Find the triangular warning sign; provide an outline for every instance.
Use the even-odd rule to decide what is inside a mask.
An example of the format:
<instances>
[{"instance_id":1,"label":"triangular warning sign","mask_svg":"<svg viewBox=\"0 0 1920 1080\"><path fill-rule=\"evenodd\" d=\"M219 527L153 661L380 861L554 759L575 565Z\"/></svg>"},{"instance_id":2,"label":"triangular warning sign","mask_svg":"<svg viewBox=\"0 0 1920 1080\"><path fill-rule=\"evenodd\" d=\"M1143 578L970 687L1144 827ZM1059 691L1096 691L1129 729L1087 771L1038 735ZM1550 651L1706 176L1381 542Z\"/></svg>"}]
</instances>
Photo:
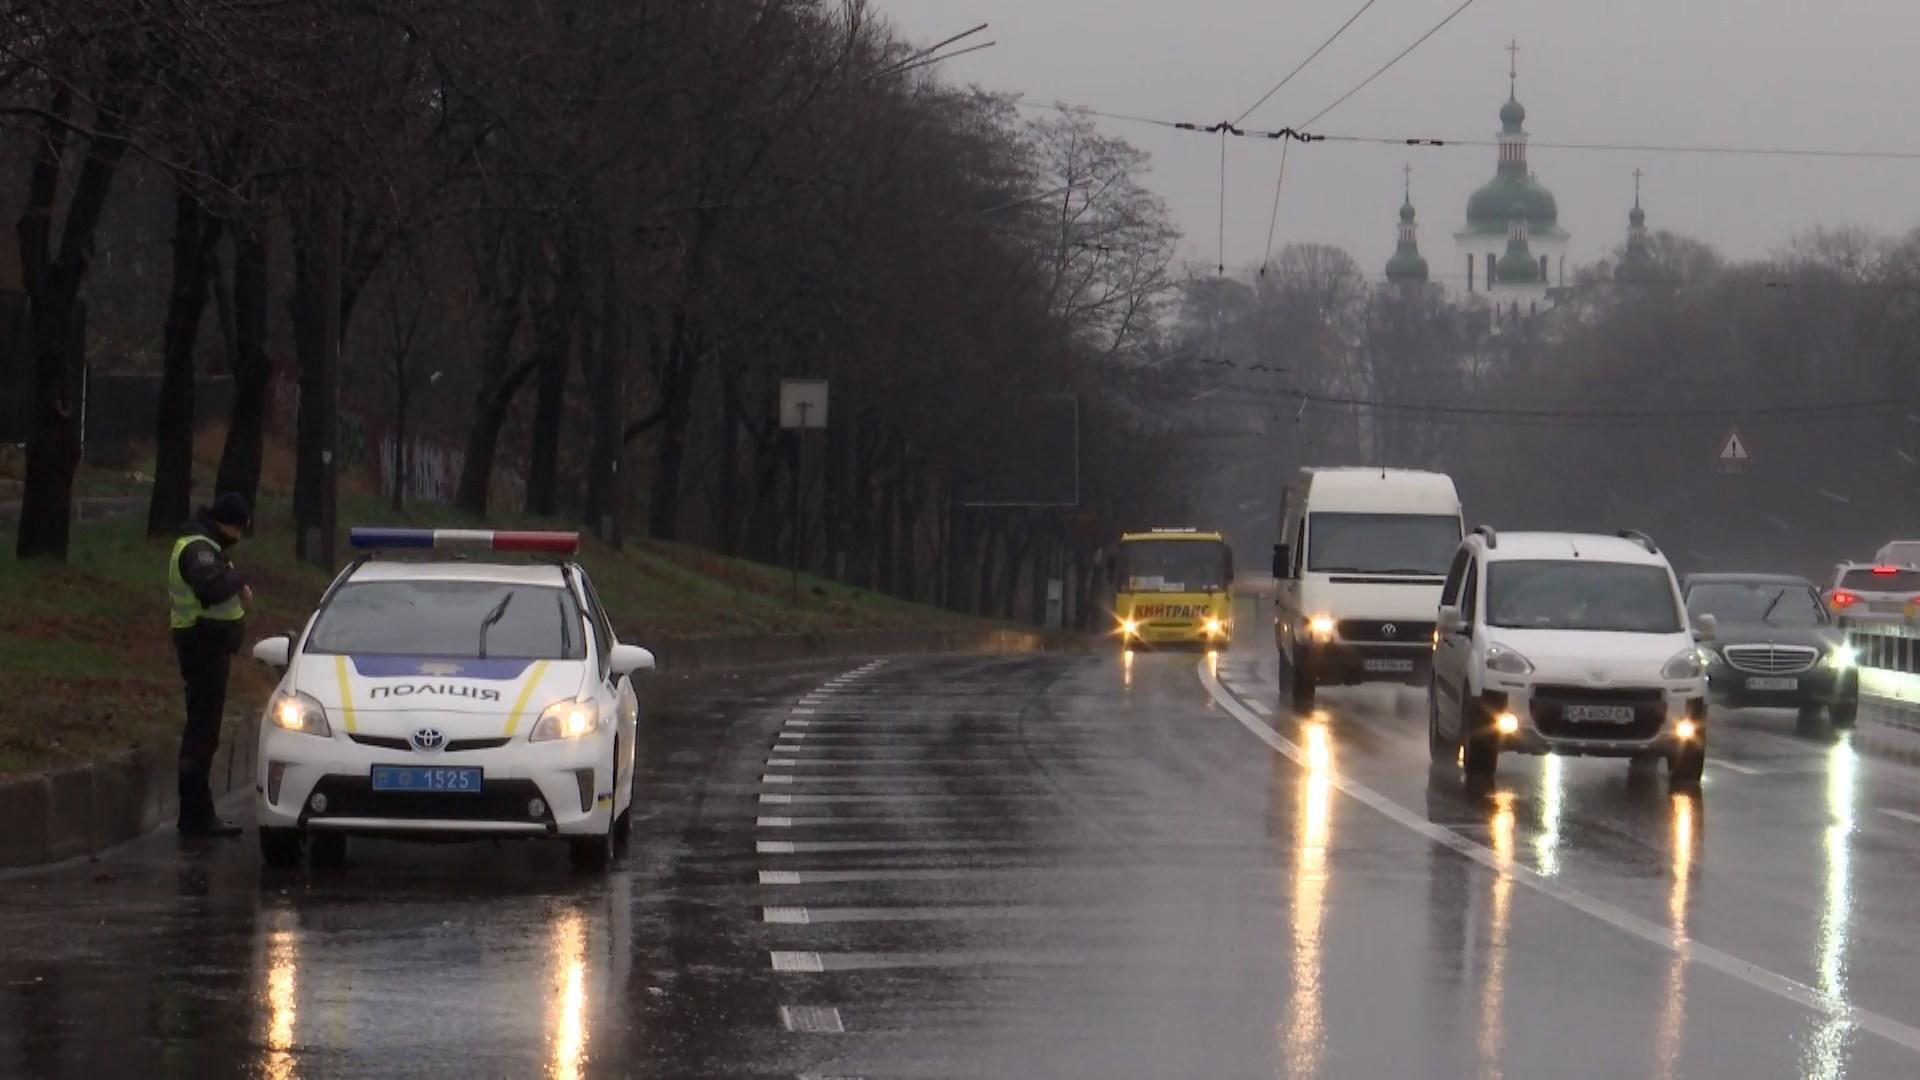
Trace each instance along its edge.
<instances>
[{"instance_id":1,"label":"triangular warning sign","mask_svg":"<svg viewBox=\"0 0 1920 1080\"><path fill-rule=\"evenodd\" d=\"M1741 434L1735 429L1729 431L1722 443L1717 459L1724 464L1745 464L1752 459Z\"/></svg>"}]
</instances>

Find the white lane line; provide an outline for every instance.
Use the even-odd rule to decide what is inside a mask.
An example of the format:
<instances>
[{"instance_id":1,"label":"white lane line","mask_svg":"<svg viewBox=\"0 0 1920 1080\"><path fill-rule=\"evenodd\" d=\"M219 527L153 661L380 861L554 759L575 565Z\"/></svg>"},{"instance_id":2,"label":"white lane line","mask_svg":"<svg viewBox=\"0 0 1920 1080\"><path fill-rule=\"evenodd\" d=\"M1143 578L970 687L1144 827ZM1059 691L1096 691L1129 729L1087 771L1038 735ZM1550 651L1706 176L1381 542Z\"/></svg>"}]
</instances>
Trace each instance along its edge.
<instances>
[{"instance_id":1,"label":"white lane line","mask_svg":"<svg viewBox=\"0 0 1920 1080\"><path fill-rule=\"evenodd\" d=\"M792 715L797 716L810 716L816 714L816 709L809 707L796 707L791 710Z\"/></svg>"},{"instance_id":2,"label":"white lane line","mask_svg":"<svg viewBox=\"0 0 1920 1080\"><path fill-rule=\"evenodd\" d=\"M820 954L816 952L792 951L771 951L770 958L772 969L778 972L801 973L818 973L824 971Z\"/></svg>"},{"instance_id":3,"label":"white lane line","mask_svg":"<svg viewBox=\"0 0 1920 1080\"><path fill-rule=\"evenodd\" d=\"M1034 846L1026 841L967 840L945 841L918 841L873 840L869 841L820 841L816 842L760 841L755 844L758 854L800 854L858 852L888 852L915 853L935 851L1001 851L1030 849Z\"/></svg>"},{"instance_id":4,"label":"white lane line","mask_svg":"<svg viewBox=\"0 0 1920 1080\"><path fill-rule=\"evenodd\" d=\"M799 764L799 760L791 757L785 757L771 756L766 760L765 765L770 768L789 768Z\"/></svg>"},{"instance_id":5,"label":"white lane line","mask_svg":"<svg viewBox=\"0 0 1920 1080\"><path fill-rule=\"evenodd\" d=\"M805 907L770 907L763 907L763 921L768 924L791 925L808 925L811 921L808 911Z\"/></svg>"},{"instance_id":6,"label":"white lane line","mask_svg":"<svg viewBox=\"0 0 1920 1080\"><path fill-rule=\"evenodd\" d=\"M1769 770L1744 765L1727 760L1715 759L1708 762L1709 766L1728 770L1742 775L1751 776L1765 775Z\"/></svg>"},{"instance_id":7,"label":"white lane line","mask_svg":"<svg viewBox=\"0 0 1920 1080\"><path fill-rule=\"evenodd\" d=\"M1336 771L1330 774L1331 787L1400 825L1542 895L1547 896L1692 963L1696 963L1832 1019L1867 1030L1910 1051L1920 1052L1920 1028L1828 996L1801 982L1671 930L1509 860L1504 862L1488 847L1432 823L1380 793ZM1227 692L1202 663L1197 668L1200 680L1214 700L1254 736L1305 770L1313 768L1306 751L1277 733Z\"/></svg>"},{"instance_id":8,"label":"white lane line","mask_svg":"<svg viewBox=\"0 0 1920 1080\"><path fill-rule=\"evenodd\" d=\"M776 805L789 804L793 802L794 797L789 794L760 794L759 799L760 804Z\"/></svg>"},{"instance_id":9,"label":"white lane line","mask_svg":"<svg viewBox=\"0 0 1920 1080\"><path fill-rule=\"evenodd\" d=\"M1889 808L1882 808L1881 813L1914 824L1920 824L1920 814Z\"/></svg>"},{"instance_id":10,"label":"white lane line","mask_svg":"<svg viewBox=\"0 0 1920 1080\"><path fill-rule=\"evenodd\" d=\"M796 847L792 842L780 841L757 841L756 846L756 854L796 854Z\"/></svg>"},{"instance_id":11,"label":"white lane line","mask_svg":"<svg viewBox=\"0 0 1920 1080\"><path fill-rule=\"evenodd\" d=\"M772 785L792 784L795 778L789 774L763 774L761 778L761 783Z\"/></svg>"},{"instance_id":12,"label":"white lane line","mask_svg":"<svg viewBox=\"0 0 1920 1080\"><path fill-rule=\"evenodd\" d=\"M758 872L759 885L802 885L802 876L799 872L789 871L773 871L763 870Z\"/></svg>"},{"instance_id":13,"label":"white lane line","mask_svg":"<svg viewBox=\"0 0 1920 1080\"><path fill-rule=\"evenodd\" d=\"M759 816L756 821L756 827L777 829L792 828L794 824L794 819L790 817L768 816Z\"/></svg>"},{"instance_id":14,"label":"white lane line","mask_svg":"<svg viewBox=\"0 0 1920 1080\"><path fill-rule=\"evenodd\" d=\"M779 1013L783 1027L790 1032L817 1034L839 1034L845 1031L838 1008L817 1006L780 1006Z\"/></svg>"}]
</instances>

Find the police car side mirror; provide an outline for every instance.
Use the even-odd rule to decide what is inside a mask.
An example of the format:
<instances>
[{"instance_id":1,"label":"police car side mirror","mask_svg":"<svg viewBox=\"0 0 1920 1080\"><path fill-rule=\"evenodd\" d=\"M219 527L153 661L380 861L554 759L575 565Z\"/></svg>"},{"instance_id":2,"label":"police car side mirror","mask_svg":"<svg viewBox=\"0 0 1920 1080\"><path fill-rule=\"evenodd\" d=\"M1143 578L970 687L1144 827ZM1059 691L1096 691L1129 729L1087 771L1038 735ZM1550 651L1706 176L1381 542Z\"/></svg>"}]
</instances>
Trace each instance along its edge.
<instances>
[{"instance_id":1,"label":"police car side mirror","mask_svg":"<svg viewBox=\"0 0 1920 1080\"><path fill-rule=\"evenodd\" d=\"M263 639L254 646L252 655L256 661L278 670L284 670L289 666L292 642L290 636L280 635Z\"/></svg>"},{"instance_id":2,"label":"police car side mirror","mask_svg":"<svg viewBox=\"0 0 1920 1080\"><path fill-rule=\"evenodd\" d=\"M616 676L633 676L640 673L654 671L657 666L656 658L650 650L641 647L629 645L615 645L611 651L609 661L609 667Z\"/></svg>"}]
</instances>

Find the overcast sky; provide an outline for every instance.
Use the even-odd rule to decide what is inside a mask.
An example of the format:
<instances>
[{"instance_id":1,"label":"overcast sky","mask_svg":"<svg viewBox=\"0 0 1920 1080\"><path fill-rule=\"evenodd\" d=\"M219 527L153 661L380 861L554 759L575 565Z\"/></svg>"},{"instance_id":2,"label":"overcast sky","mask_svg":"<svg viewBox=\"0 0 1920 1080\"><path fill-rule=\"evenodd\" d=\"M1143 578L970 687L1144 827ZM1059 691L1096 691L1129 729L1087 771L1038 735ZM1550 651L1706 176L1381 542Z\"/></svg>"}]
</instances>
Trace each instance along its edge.
<instances>
[{"instance_id":1,"label":"overcast sky","mask_svg":"<svg viewBox=\"0 0 1920 1080\"><path fill-rule=\"evenodd\" d=\"M1374 84L1315 126L1326 134L1492 139L1507 92L1507 42L1519 39L1519 91L1534 141L1920 151L1920 2L1897 0L1479 0L1466 12ZM943 67L951 81L1115 112L1205 122L1236 117L1339 26L1364 0L873 0L908 38L926 44L985 21L998 46ZM1894 234L1920 225L1920 161L1799 159L1535 149L1531 167L1558 198L1561 224L1573 233L1573 264L1606 255L1623 238L1636 167L1645 170L1644 202L1652 225L1700 237L1736 257L1765 255L1814 225L1856 225ZM1454 273L1451 232L1463 225L1466 199L1495 169L1495 149L1311 144L1291 151L1276 243L1311 241L1339 244L1377 274L1392 251L1404 163L1411 162L1423 247L1437 275ZM1246 123L1253 128L1298 125L1372 72L1456 7L1461 0L1379 0L1343 38ZM1151 185L1168 200L1186 237L1185 255L1209 265L1216 261L1219 172L1218 138L1103 120L1102 127L1153 153ZM1230 268L1259 265L1265 247L1280 147L1263 139L1231 144L1227 180L1225 261Z\"/></svg>"}]
</instances>

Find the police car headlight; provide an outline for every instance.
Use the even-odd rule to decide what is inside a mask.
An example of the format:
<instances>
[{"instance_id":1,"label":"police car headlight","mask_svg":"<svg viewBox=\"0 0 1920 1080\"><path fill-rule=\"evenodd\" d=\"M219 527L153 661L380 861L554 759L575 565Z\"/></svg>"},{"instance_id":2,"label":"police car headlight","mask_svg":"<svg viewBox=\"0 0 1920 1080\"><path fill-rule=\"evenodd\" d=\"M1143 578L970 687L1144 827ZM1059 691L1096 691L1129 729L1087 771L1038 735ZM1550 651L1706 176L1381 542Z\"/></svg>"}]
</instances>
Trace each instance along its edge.
<instances>
[{"instance_id":1,"label":"police car headlight","mask_svg":"<svg viewBox=\"0 0 1920 1080\"><path fill-rule=\"evenodd\" d=\"M544 710L529 735L529 742L583 738L599 728L600 716L597 704L590 700L569 700L555 703Z\"/></svg>"},{"instance_id":2,"label":"police car headlight","mask_svg":"<svg viewBox=\"0 0 1920 1080\"><path fill-rule=\"evenodd\" d=\"M323 737L331 737L331 731L324 708L318 701L306 694L297 692L281 692L275 694L268 705L268 718L275 726L286 731Z\"/></svg>"}]
</instances>

